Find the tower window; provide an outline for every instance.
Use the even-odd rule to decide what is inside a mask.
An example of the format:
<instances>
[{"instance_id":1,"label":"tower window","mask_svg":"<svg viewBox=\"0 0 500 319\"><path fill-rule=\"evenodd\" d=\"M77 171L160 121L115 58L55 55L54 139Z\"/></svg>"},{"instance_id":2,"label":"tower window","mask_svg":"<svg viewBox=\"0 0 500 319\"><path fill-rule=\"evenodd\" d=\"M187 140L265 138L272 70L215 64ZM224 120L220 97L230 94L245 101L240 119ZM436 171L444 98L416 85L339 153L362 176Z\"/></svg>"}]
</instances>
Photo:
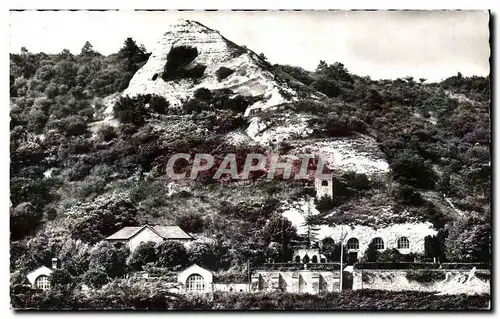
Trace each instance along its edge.
<instances>
[{"instance_id":1,"label":"tower window","mask_svg":"<svg viewBox=\"0 0 500 319\"><path fill-rule=\"evenodd\" d=\"M323 180L321 183L321 186L328 186L328 181L327 180Z\"/></svg>"}]
</instances>

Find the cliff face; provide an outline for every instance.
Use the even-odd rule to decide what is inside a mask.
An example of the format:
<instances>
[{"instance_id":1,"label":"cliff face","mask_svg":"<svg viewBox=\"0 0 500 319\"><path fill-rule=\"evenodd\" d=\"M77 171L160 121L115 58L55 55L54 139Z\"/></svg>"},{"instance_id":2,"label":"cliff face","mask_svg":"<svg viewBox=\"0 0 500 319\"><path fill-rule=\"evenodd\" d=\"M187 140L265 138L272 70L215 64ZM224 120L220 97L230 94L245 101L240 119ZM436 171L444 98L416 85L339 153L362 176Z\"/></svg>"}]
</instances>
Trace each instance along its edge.
<instances>
[{"instance_id":1,"label":"cliff face","mask_svg":"<svg viewBox=\"0 0 500 319\"><path fill-rule=\"evenodd\" d=\"M154 94L161 95L168 99L172 106L181 106L183 101L191 97L196 89L204 87L211 90L220 89L229 89L238 94L246 96L261 98L247 109L247 116L254 108L266 109L294 99L297 94L284 84L278 84L274 75L268 70L269 64L253 52L241 47L226 39L218 31L210 29L195 21L179 20L178 22L170 26L169 30L156 42L148 61L133 77L123 95ZM198 55L184 68L188 70L198 67L205 67L202 75L195 78L180 78L165 80L164 77L170 77L165 72L165 66L168 61L167 56L172 49L180 47L187 47L196 48ZM224 78L217 77L217 71L222 68L227 68L231 74ZM287 99L282 95L286 91Z\"/></svg>"}]
</instances>

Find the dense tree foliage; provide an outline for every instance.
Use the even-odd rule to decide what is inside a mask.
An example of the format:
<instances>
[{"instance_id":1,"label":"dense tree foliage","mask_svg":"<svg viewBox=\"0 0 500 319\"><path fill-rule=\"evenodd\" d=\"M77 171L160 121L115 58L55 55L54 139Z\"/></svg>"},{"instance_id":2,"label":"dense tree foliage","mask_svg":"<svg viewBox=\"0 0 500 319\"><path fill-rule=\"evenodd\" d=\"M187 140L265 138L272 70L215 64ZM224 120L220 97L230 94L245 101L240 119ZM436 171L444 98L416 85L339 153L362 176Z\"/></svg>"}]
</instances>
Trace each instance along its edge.
<instances>
[{"instance_id":1,"label":"dense tree foliage","mask_svg":"<svg viewBox=\"0 0 500 319\"><path fill-rule=\"evenodd\" d=\"M128 37L117 54L103 56L87 41L77 56L64 49L60 54L31 53L24 47L19 54L10 54L10 194L11 266L14 301L31 293L22 291L26 273L58 257L64 266L54 278L55 283L71 287L79 282L98 289L131 273L157 266L173 271L193 263L218 271L236 268L248 262L253 265L267 261L289 261L291 249L307 241L282 214L284 201L289 203L315 194L310 182L280 182L263 180L262 171L253 173L251 181L213 180L214 169L200 173L195 181L176 186L166 177L165 166L171 155L177 153L204 153L213 155L217 166L226 154L234 152L239 168L248 153L268 154L276 145L264 147L248 142L233 142L229 135L241 136L250 123L243 115L248 106L263 98L243 96L226 89L218 90L198 88L192 97L177 106L172 105L163 97L152 95L116 97L128 84L133 75L149 58L145 48ZM440 230L438 236L426 239L426 257L455 261L490 261L491 229L490 83L488 77L466 77L459 73L439 83L427 83L426 79L375 80L351 74L343 64L321 61L314 72L287 65L265 66L276 75L276 81L284 81L298 91L299 100L281 106L277 112L294 112L305 116L313 138L346 138L367 134L375 137L393 172L383 179L352 172L335 175L334 200L324 199L315 202L320 214L307 221L312 227L335 209L326 224L368 224L381 220L378 207L393 206L390 223L418 220L430 221ZM124 226L177 224L197 238L188 249L179 243L143 244L130 256L126 248L117 248L102 240ZM163 73L150 80L169 81L202 75L206 66L190 66L198 54L197 48L182 47L171 51ZM378 252L373 245L365 255L370 261L401 261L406 259L394 250ZM323 242L322 251L331 260L340 260L340 244ZM48 296L42 303L69 301L69 291ZM220 82L237 70L219 67L215 75ZM190 163L178 161L175 172L187 172ZM293 151L292 143L282 143L278 148L283 154ZM115 113L116 121L103 120L110 109ZM321 96L320 101L303 98L312 92ZM261 119L272 122L272 112L263 112Z\"/></svg>"}]
</instances>

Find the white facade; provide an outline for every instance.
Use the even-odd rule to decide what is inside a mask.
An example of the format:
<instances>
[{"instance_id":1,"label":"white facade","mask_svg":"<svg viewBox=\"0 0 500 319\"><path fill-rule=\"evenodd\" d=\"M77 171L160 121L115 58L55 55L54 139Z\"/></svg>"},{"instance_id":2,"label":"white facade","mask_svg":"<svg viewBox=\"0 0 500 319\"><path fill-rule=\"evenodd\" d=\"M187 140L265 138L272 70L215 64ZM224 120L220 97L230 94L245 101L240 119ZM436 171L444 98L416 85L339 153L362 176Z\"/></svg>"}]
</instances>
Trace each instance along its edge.
<instances>
[{"instance_id":1,"label":"white facade","mask_svg":"<svg viewBox=\"0 0 500 319\"><path fill-rule=\"evenodd\" d=\"M178 282L182 287L184 292L189 293L209 293L213 292L213 273L210 271L195 264L187 268L178 274Z\"/></svg>"},{"instance_id":2,"label":"white facade","mask_svg":"<svg viewBox=\"0 0 500 319\"><path fill-rule=\"evenodd\" d=\"M139 232L134 236L130 238L127 244L130 250L130 251L134 251L142 242L146 242L150 241L159 244L164 240L163 238L149 228L146 227Z\"/></svg>"},{"instance_id":3,"label":"white facade","mask_svg":"<svg viewBox=\"0 0 500 319\"><path fill-rule=\"evenodd\" d=\"M252 273L251 282L251 292L266 292L281 291L291 293L304 293L315 294L327 292L334 292L339 290L340 286L340 271L314 271L310 270L286 271L273 271L257 270Z\"/></svg>"},{"instance_id":4,"label":"white facade","mask_svg":"<svg viewBox=\"0 0 500 319\"><path fill-rule=\"evenodd\" d=\"M47 290L50 289L50 276L53 272L53 270L45 266L41 266L27 275L27 278L33 288L38 288L43 290Z\"/></svg>"},{"instance_id":5,"label":"white facade","mask_svg":"<svg viewBox=\"0 0 500 319\"><path fill-rule=\"evenodd\" d=\"M383 247L380 251L394 248L398 249L400 253L405 254L413 253L416 254L423 254L425 251L425 237L429 235L433 236L437 234L432 224L428 223L416 223L396 224L382 228L377 229L366 226L339 226L331 228L328 232L325 237L331 237L335 242L339 242L343 236L343 245L347 248L349 253L355 253L358 260L363 256L371 241L376 238L380 238L383 243ZM358 243L358 247L351 245L356 239Z\"/></svg>"},{"instance_id":6,"label":"white facade","mask_svg":"<svg viewBox=\"0 0 500 319\"><path fill-rule=\"evenodd\" d=\"M334 195L333 188L333 180L331 179L324 179L316 178L315 181L316 197L317 199L321 199L322 197L326 197L333 198L333 193Z\"/></svg>"}]
</instances>

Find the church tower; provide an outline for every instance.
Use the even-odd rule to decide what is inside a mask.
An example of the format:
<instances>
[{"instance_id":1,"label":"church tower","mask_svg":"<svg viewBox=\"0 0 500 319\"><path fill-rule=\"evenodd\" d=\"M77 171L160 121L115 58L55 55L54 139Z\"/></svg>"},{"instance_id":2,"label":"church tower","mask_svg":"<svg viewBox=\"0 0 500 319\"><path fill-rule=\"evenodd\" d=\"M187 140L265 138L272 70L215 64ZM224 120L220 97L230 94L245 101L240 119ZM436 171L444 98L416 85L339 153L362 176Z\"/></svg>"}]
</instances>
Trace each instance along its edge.
<instances>
[{"instance_id":1,"label":"church tower","mask_svg":"<svg viewBox=\"0 0 500 319\"><path fill-rule=\"evenodd\" d=\"M333 199L333 179L331 178L327 179L323 179L316 176L315 180L316 198L319 199L326 196L332 199Z\"/></svg>"}]
</instances>

